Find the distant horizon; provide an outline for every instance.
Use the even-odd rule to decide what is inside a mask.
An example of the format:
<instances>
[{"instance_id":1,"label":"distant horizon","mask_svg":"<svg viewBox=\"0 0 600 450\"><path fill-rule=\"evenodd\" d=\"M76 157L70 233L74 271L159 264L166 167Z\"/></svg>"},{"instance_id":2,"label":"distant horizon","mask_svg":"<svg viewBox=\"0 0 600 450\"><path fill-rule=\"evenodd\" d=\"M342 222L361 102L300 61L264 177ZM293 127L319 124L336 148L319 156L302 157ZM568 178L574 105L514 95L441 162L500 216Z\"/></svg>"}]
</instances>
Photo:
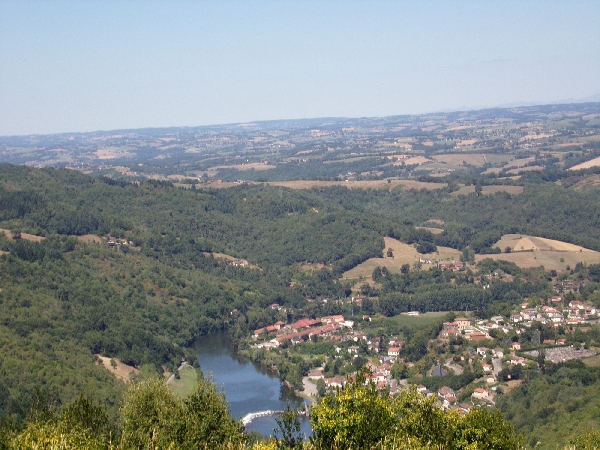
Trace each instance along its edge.
<instances>
[{"instance_id":1,"label":"distant horizon","mask_svg":"<svg viewBox=\"0 0 600 450\"><path fill-rule=\"evenodd\" d=\"M529 107L559 105L571 105L593 103L600 103L600 94L596 94L579 100L575 99L545 103L530 102L509 104L492 106L483 106L470 108L466 107L454 109L449 109L416 113L403 113L384 115L362 116L330 116L298 117L271 119L262 119L234 122L213 123L207 124L183 125L146 126L134 127L122 127L106 129L97 129L77 131L60 131L49 133L31 133L7 135L0 135L0 138L4 138L30 136L45 136L67 134L81 134L125 131L150 130L156 130L174 128L191 128L214 127L247 124L270 122L301 121L306 121L326 119L346 119L350 120L393 117L400 116L415 116L435 114L444 114L464 112L474 112L492 109L507 109L523 107Z\"/></svg>"},{"instance_id":2,"label":"distant horizon","mask_svg":"<svg viewBox=\"0 0 600 450\"><path fill-rule=\"evenodd\" d=\"M600 93L600 2L596 0L511 0L483 2L476 0L429 0L422 2L379 0L206 0L138 1L120 0L0 0L0 136L12 136L180 126L205 126L286 118L345 117L377 117L422 114L438 111L477 110L509 105L554 104L576 99L596 98Z\"/></svg>"}]
</instances>

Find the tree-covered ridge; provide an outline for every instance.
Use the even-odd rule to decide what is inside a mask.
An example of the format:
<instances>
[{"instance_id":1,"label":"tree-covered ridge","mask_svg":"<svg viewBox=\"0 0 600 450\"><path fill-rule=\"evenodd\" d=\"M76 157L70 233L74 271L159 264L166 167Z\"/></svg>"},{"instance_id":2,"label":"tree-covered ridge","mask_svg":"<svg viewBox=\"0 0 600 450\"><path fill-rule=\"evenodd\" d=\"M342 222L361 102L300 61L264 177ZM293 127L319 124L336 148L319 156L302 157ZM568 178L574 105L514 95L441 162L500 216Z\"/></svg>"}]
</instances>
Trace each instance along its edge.
<instances>
[{"instance_id":1,"label":"tree-covered ridge","mask_svg":"<svg viewBox=\"0 0 600 450\"><path fill-rule=\"evenodd\" d=\"M172 255L183 251L191 245L195 245L194 250L221 251L245 258L265 268L309 262L339 265L342 270L379 253L384 245L380 238L388 224L330 205L326 205L315 195L262 186L244 187L228 190L191 191L178 189L167 183L145 182L140 184L118 183L108 179L94 179L71 171L48 169L37 171L4 165L0 177L5 181L0 187L0 200L4 206L0 220L19 220L21 227L32 231L73 235L96 233L129 238L139 245L144 245L144 251Z\"/></svg>"},{"instance_id":2,"label":"tree-covered ridge","mask_svg":"<svg viewBox=\"0 0 600 450\"><path fill-rule=\"evenodd\" d=\"M395 189L391 191L381 190L353 190L351 194L343 187L317 190L321 198L353 210L358 208L368 214L391 219L396 223L423 224L432 219L444 221L442 234L434 235L420 229L421 236L399 236L407 240L411 237L413 241L428 240L438 245L461 249L468 246L477 253L493 253L492 245L504 234L521 233L569 242L591 249L600 250L600 204L596 191L576 191L551 183L533 183L521 182L524 188L522 194L514 195L501 192L493 195L479 196L475 194L465 195L452 195L447 189L414 191Z\"/></svg>"}]
</instances>

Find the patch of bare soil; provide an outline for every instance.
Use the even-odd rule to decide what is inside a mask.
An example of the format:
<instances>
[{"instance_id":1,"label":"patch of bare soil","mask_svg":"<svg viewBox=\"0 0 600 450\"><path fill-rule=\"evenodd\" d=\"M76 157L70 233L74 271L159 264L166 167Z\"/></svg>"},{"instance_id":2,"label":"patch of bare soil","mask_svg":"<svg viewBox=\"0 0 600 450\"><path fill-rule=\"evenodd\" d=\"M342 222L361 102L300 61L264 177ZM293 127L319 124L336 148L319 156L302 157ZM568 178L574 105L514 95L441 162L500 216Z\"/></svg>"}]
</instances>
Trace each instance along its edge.
<instances>
[{"instance_id":1,"label":"patch of bare soil","mask_svg":"<svg viewBox=\"0 0 600 450\"><path fill-rule=\"evenodd\" d=\"M95 356L99 362L117 378L128 384L131 380L132 376L141 374L140 370L134 367L127 365L116 359L102 356L96 353Z\"/></svg>"}]
</instances>

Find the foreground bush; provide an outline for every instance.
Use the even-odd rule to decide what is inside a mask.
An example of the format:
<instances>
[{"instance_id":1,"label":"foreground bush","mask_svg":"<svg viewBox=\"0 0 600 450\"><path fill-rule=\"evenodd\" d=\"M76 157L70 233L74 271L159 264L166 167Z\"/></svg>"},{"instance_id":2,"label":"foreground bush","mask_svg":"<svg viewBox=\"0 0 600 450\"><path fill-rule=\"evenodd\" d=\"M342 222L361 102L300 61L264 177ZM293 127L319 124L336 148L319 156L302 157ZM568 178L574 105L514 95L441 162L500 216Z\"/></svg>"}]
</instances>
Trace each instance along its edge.
<instances>
[{"instance_id":1,"label":"foreground bush","mask_svg":"<svg viewBox=\"0 0 600 450\"><path fill-rule=\"evenodd\" d=\"M373 448L410 449L430 448L511 450L521 448L521 440L512 427L499 412L491 413L477 408L462 417L458 412L444 410L436 406L434 397L427 398L417 392L414 388L405 390L393 397L379 391L373 383L365 383L365 377L363 373L340 390L329 394L312 410L313 437L310 444L315 450L336 449L369 449Z\"/></svg>"},{"instance_id":2,"label":"foreground bush","mask_svg":"<svg viewBox=\"0 0 600 450\"><path fill-rule=\"evenodd\" d=\"M464 415L439 408L434 398L426 398L413 388L405 390L393 397L376 389L374 384L365 382L365 374L361 373L344 387L325 396L312 410L313 435L308 442L301 443L296 415L290 409L278 422L280 428L275 439L250 445L240 422L233 419L229 411L224 396L209 379L201 378L194 393L183 400L174 394L160 378L148 379L130 386L123 399L118 428L111 426L103 408L82 397L66 408L58 408L45 396L36 402L26 422L19 430L0 427L0 449L53 450L81 449L85 450L174 449L281 450L432 450L448 449L483 450L516 450L522 448L521 439L499 412L491 413L482 409L475 409ZM600 448L600 431L590 431L570 440L569 450L590 450Z\"/></svg>"}]
</instances>

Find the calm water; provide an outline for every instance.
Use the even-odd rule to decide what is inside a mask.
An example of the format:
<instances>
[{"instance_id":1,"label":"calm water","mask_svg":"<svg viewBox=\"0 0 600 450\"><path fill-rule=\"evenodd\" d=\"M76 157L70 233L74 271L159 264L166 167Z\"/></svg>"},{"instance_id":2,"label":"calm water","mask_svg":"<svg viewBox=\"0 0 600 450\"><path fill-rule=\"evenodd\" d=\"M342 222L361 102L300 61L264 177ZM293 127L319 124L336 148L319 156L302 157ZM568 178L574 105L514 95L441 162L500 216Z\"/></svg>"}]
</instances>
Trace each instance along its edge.
<instances>
[{"instance_id":1,"label":"calm water","mask_svg":"<svg viewBox=\"0 0 600 450\"><path fill-rule=\"evenodd\" d=\"M270 410L283 410L288 402L295 406L303 405L304 400L294 395L292 391L282 386L280 380L275 376L247 361L238 358L233 352L231 338L225 333L217 333L201 337L197 342L198 361L202 370L205 374L211 373L217 386L224 392L231 412L234 417L240 419L249 413ZM277 425L274 417L263 417L254 420L245 427L249 430L256 430L265 435L272 435ZM301 419L302 432L309 435L311 431L309 421L305 419Z\"/></svg>"}]
</instances>

